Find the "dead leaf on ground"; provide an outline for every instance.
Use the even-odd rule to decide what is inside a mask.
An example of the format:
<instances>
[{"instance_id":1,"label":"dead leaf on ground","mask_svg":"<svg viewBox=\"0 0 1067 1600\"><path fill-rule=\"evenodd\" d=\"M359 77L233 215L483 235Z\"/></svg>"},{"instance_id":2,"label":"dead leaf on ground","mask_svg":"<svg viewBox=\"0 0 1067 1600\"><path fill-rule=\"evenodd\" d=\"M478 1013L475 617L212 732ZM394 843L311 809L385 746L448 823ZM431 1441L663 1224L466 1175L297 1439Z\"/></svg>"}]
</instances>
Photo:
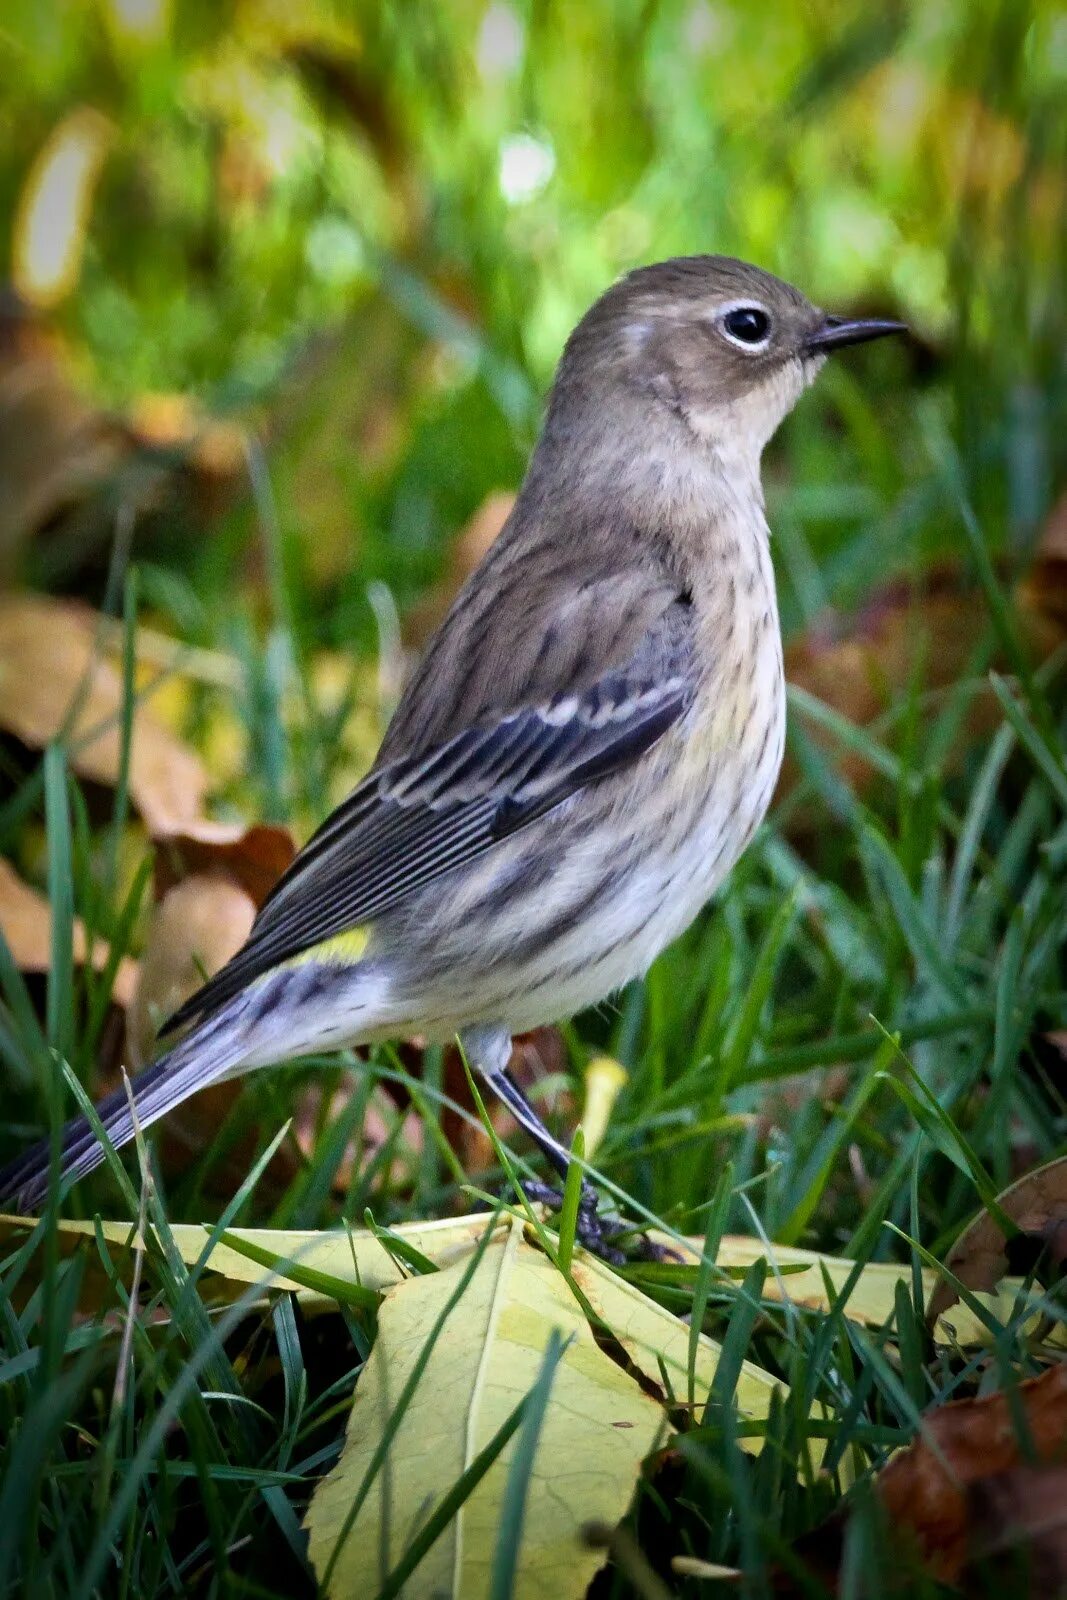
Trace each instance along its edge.
<instances>
[{"instance_id":1,"label":"dead leaf on ground","mask_svg":"<svg viewBox=\"0 0 1067 1600\"><path fill-rule=\"evenodd\" d=\"M688 1407L691 1360L694 1404L698 1410L707 1404L722 1352L720 1344L701 1331L692 1344L690 1326L635 1285L624 1280L597 1258L581 1250L572 1263L574 1278L593 1308L647 1384L675 1409ZM775 1394L785 1398L788 1386L750 1360L741 1361L733 1399L742 1420L762 1420L767 1417ZM740 1438L740 1447L753 1455L761 1453L765 1440L757 1434ZM814 1439L808 1442L814 1459L824 1447Z\"/></svg>"},{"instance_id":2,"label":"dead leaf on ground","mask_svg":"<svg viewBox=\"0 0 1067 1600\"><path fill-rule=\"evenodd\" d=\"M130 1021L131 1052L138 1067L154 1054L154 1040L160 1025L238 951L248 936L258 908L295 857L297 848L289 829L275 825L222 824L198 818L179 830L170 830L156 836L154 884L156 903L145 941L140 983Z\"/></svg>"},{"instance_id":3,"label":"dead leaf on ground","mask_svg":"<svg viewBox=\"0 0 1067 1600\"><path fill-rule=\"evenodd\" d=\"M988 1530L983 1521L974 1522L973 1512L981 1504L981 1484L1018 1469L1027 1462L1063 1466L1067 1452L1067 1362L1031 1379L1020 1383L1012 1399L1003 1392L949 1403L924 1415L922 1437L888 1464L877 1480L877 1491L893 1527L911 1535L929 1571L942 1582L955 1582L967 1563L975 1540L981 1541ZM1031 1448L1020 1443L1017 1415L1024 1417Z\"/></svg>"},{"instance_id":4,"label":"dead leaf on ground","mask_svg":"<svg viewBox=\"0 0 1067 1600\"><path fill-rule=\"evenodd\" d=\"M360 1228L321 1231L255 1228L227 1229L228 1244L216 1239L205 1262L204 1297L213 1300L215 1290L228 1286L243 1289L255 1284L296 1294L302 1306L318 1309L337 1305L325 1290L286 1276L286 1263L309 1271L316 1280L335 1279L382 1294L404 1280L410 1272L375 1233ZM391 1231L441 1268L467 1258L489 1227L509 1227L507 1215L494 1221L487 1213L397 1225ZM57 1225L57 1245L64 1257L84 1250L90 1265L98 1221L61 1219ZM200 1224L171 1223L169 1232L177 1253L188 1266L198 1264L212 1232ZM128 1220L99 1223L104 1238L115 1253L127 1252L138 1239L136 1225ZM22 1238L36 1222L0 1213L0 1242ZM86 1311L101 1304L80 1293L79 1304ZM269 1256L273 1266L262 1263Z\"/></svg>"},{"instance_id":5,"label":"dead leaf on ground","mask_svg":"<svg viewBox=\"0 0 1067 1600\"><path fill-rule=\"evenodd\" d=\"M157 899L161 899L178 883L195 876L222 876L242 889L259 909L278 880L296 857L297 845L289 829L279 825L218 823L200 819L190 827L156 835L155 890Z\"/></svg>"},{"instance_id":6,"label":"dead leaf on ground","mask_svg":"<svg viewBox=\"0 0 1067 1600\"><path fill-rule=\"evenodd\" d=\"M627 1511L643 1461L667 1427L663 1409L604 1352L560 1272L524 1240L522 1223L515 1219L499 1239L492 1239L463 1289L464 1263L402 1283L388 1295L379 1314L376 1342L356 1390L342 1458L315 1490L307 1515L310 1557L329 1596L375 1594L456 1479L488 1444L537 1380L553 1329L563 1344L543 1411L528 1488L513 1593L517 1600L584 1595L604 1556L582 1544L581 1526L592 1519L615 1526ZM434 1541L403 1587L412 1600L452 1593L473 1600L492 1591L493 1558L518 1440L513 1437ZM409 1379L417 1384L403 1416L393 1415L401 1391Z\"/></svg>"},{"instance_id":7,"label":"dead leaf on ground","mask_svg":"<svg viewBox=\"0 0 1067 1600\"><path fill-rule=\"evenodd\" d=\"M37 595L24 594L0 598L0 728L32 749L40 749L65 731L71 766L81 776L112 788L121 772L123 683L118 667L95 650L99 617L87 606ZM158 720L142 697L135 706L130 753L129 786L132 801L151 831L168 831L193 821L201 814L209 780L199 757Z\"/></svg>"},{"instance_id":8,"label":"dead leaf on ground","mask_svg":"<svg viewBox=\"0 0 1067 1600\"><path fill-rule=\"evenodd\" d=\"M1021 1232L1047 1251L1052 1264L1067 1263L1067 1156L1061 1156L1026 1174L997 1197L997 1205ZM946 1266L967 1288L992 1291L1011 1269L1008 1257L1009 1240L997 1220L985 1210L959 1235L946 1260ZM941 1279L931 1297L928 1310L929 1318L938 1318L960 1298L950 1283Z\"/></svg>"},{"instance_id":9,"label":"dead leaf on ground","mask_svg":"<svg viewBox=\"0 0 1067 1600\"><path fill-rule=\"evenodd\" d=\"M971 1486L968 1496L968 1521L971 1532L971 1566L981 1562L988 1592L991 1579L1001 1594L1043 1600L1067 1593L1067 1464L1040 1466L1021 1464L1004 1473L996 1474Z\"/></svg>"},{"instance_id":10,"label":"dead leaf on ground","mask_svg":"<svg viewBox=\"0 0 1067 1600\"><path fill-rule=\"evenodd\" d=\"M135 1067L140 1068L156 1054L155 1038L164 1021L239 949L248 936L255 914L255 904L245 890L225 877L201 875L175 885L153 911L141 960L140 980L129 1017L130 1053Z\"/></svg>"},{"instance_id":11,"label":"dead leaf on ground","mask_svg":"<svg viewBox=\"0 0 1067 1600\"><path fill-rule=\"evenodd\" d=\"M24 973L46 974L51 968L52 915L47 899L20 879L8 862L0 857L0 927L18 970ZM82 966L89 959L95 971L104 970L111 953L107 941L98 936L93 942L91 957L87 956L87 938L83 922L76 918L73 925L73 952L75 962ZM118 963L112 989L112 998L116 1004L128 1009L132 1001L138 980L138 964L124 955Z\"/></svg>"},{"instance_id":12,"label":"dead leaf on ground","mask_svg":"<svg viewBox=\"0 0 1067 1600\"><path fill-rule=\"evenodd\" d=\"M1044 1600L1062 1592L1067 1570L1063 1564L1064 1477L1067 1472L1067 1362L1018 1384L1011 1396L1004 1392L950 1402L924 1413L917 1441L893 1457L874 1481L874 1489L899 1554L899 1563L886 1577L886 1594L914 1594L917 1566L924 1569L929 1579L950 1585L965 1581L970 1567L983 1561L982 1587L967 1586L967 1593L1006 1593ZM797 1542L793 1553L833 1594L841 1575L848 1505ZM1030 1587L989 1588L990 1561L1009 1554L1029 1560ZM791 1570L777 1572L777 1593L804 1594ZM1034 1586L1034 1575L1052 1569L1056 1577L1051 1587ZM1027 1483L1035 1490L1027 1504Z\"/></svg>"},{"instance_id":13,"label":"dead leaf on ground","mask_svg":"<svg viewBox=\"0 0 1067 1600\"><path fill-rule=\"evenodd\" d=\"M630 1501L643 1463L671 1431L666 1396L685 1406L691 1375L694 1403L706 1405L722 1355L721 1347L580 1249L571 1265L595 1317L529 1237L523 1216L480 1216L399 1225L393 1231L440 1269L414 1278L389 1239L367 1229L323 1232L236 1228L206 1251L208 1229L175 1224L172 1242L184 1261L204 1264L203 1292L224 1302L250 1287L254 1301L271 1290L293 1291L308 1311L326 1312L358 1295L384 1294L374 1349L358 1384L342 1459L316 1491L308 1515L312 1556L328 1594L372 1593L409 1546L411 1535L442 1502L444 1491L475 1458L535 1382L554 1328L562 1337L561 1359L544 1407L529 1490L515 1596L583 1595L605 1547L583 1537L588 1523L616 1527ZM488 1593L501 1507L515 1450L512 1442L451 1517L403 1588L413 1598L446 1592L472 1596ZM60 1221L56 1241L65 1255L78 1251L88 1270L78 1276L83 1306L111 1307L115 1284L96 1272L91 1302L84 1298L101 1233L121 1274L129 1275L134 1224ZM765 1423L774 1402L789 1403L788 1387L772 1374L745 1360L736 1375L735 1400L742 1419ZM32 1220L0 1217L0 1239L33 1228ZM403 1416L394 1410L408 1377L417 1381ZM758 1434L744 1438L743 1448L759 1455L765 1440ZM381 1541L363 1536L367 1526L385 1530ZM814 1439L810 1447L815 1466L822 1447Z\"/></svg>"},{"instance_id":14,"label":"dead leaf on ground","mask_svg":"<svg viewBox=\"0 0 1067 1600\"><path fill-rule=\"evenodd\" d=\"M785 646L786 679L862 727L886 710L922 667L924 689L938 689L959 681L989 625L988 607L981 590L961 567L943 563L914 580L895 580L876 590L862 608L850 617L831 612ZM1064 495L1051 512L1029 569L1016 586L1015 597L1022 625L1038 659L1045 658L1067 641L1067 499ZM992 694L976 696L966 724L971 736L998 725L1002 715ZM851 785L862 789L872 771L861 756L834 746L834 759ZM795 765L787 759L782 785L791 786L796 780ZM813 738L825 740L823 732L813 729Z\"/></svg>"},{"instance_id":15,"label":"dead leaf on ground","mask_svg":"<svg viewBox=\"0 0 1067 1600\"><path fill-rule=\"evenodd\" d=\"M255 916L255 904L242 888L224 877L199 876L177 883L154 909L141 959L140 979L127 1018L127 1045L129 1064L138 1071L159 1054L158 1031L164 1020L244 943ZM240 1080L210 1085L180 1105L162 1121L157 1138L160 1165L165 1176L185 1171L192 1156L204 1150L213 1140L242 1088ZM212 1166L211 1180L227 1186L242 1179L254 1150L258 1130L251 1128L244 1130L225 1161ZM295 1171L291 1154L286 1154L281 1175L276 1168L270 1177L285 1182Z\"/></svg>"},{"instance_id":16,"label":"dead leaf on ground","mask_svg":"<svg viewBox=\"0 0 1067 1600\"><path fill-rule=\"evenodd\" d=\"M855 1261L795 1246L773 1244L745 1235L724 1235L715 1261L720 1268L747 1271L758 1259L766 1259L770 1268L762 1291L765 1298L828 1314L849 1281L852 1286L843 1314L851 1320L877 1329L889 1325L895 1317L898 1286L911 1287L912 1266L894 1262L867 1262L854 1278ZM970 1349L990 1342L990 1329L970 1307L962 1307L944 1324L935 1312L933 1334L936 1341ZM1021 1284L1017 1279L1003 1283L999 1296L979 1296L988 1310L1001 1321L1008 1321L1016 1307ZM922 1268L924 1292L928 1305L939 1280L934 1269ZM687 1242L695 1262L702 1257L703 1239L691 1237ZM652 1231L651 1237L664 1244L671 1244L669 1236Z\"/></svg>"}]
</instances>

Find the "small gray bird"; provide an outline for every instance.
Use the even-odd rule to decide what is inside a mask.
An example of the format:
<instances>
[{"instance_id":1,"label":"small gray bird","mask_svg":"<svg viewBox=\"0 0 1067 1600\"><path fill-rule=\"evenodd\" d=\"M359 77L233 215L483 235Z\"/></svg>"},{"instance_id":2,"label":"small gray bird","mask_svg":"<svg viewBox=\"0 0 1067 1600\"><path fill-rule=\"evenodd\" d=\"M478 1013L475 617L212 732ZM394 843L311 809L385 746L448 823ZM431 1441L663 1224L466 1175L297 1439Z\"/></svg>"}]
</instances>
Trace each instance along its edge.
<instances>
[{"instance_id":1,"label":"small gray bird","mask_svg":"<svg viewBox=\"0 0 1067 1600\"><path fill-rule=\"evenodd\" d=\"M639 269L609 289L578 324L562 355L540 440L508 524L458 597L403 696L371 772L316 833L269 896L243 949L169 1020L187 1035L133 1082L137 1119L143 1128L205 1086L293 1056L415 1033L436 1041L459 1035L467 1057L561 1174L569 1157L507 1074L512 1035L596 1003L635 977L695 918L746 847L766 810L782 761L785 709L782 653L759 463L764 446L833 349L902 331L899 322L829 317L788 284L736 259L699 255ZM39 1206L51 1178L47 1140L0 1175L0 1192L27 1210ZM82 1116L63 1130L59 1177L81 1177L102 1161L103 1148ZM103 1100L98 1113L115 1147L131 1139L135 1126L125 1091ZM607 1248L593 1190L584 1191L580 1236L595 1248Z\"/></svg>"}]
</instances>

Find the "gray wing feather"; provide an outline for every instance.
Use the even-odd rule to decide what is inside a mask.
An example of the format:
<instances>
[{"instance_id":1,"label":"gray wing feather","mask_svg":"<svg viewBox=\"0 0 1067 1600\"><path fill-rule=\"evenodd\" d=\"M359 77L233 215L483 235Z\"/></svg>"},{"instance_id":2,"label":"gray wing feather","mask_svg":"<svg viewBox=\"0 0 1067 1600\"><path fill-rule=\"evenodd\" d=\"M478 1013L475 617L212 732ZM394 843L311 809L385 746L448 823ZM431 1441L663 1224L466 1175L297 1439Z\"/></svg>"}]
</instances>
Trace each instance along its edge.
<instances>
[{"instance_id":1,"label":"gray wing feather","mask_svg":"<svg viewBox=\"0 0 1067 1600\"><path fill-rule=\"evenodd\" d=\"M265 902L243 950L169 1020L168 1030L211 1012L255 978L333 936L372 921L442 875L474 859L581 788L638 760L685 711L691 691L689 606L675 589L649 628L631 646L628 659L587 682L540 701L487 715L434 744L381 762L315 834Z\"/></svg>"}]
</instances>

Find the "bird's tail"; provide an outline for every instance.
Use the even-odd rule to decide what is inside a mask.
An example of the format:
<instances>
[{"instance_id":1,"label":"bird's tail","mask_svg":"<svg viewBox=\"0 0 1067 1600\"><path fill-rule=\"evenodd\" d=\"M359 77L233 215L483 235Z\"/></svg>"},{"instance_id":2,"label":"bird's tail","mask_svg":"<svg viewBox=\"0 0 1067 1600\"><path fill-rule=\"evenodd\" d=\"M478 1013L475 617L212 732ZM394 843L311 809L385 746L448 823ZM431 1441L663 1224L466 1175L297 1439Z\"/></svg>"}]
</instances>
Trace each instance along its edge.
<instances>
[{"instance_id":1,"label":"bird's tail","mask_svg":"<svg viewBox=\"0 0 1067 1600\"><path fill-rule=\"evenodd\" d=\"M97 1104L97 1111L110 1143L118 1149L134 1138L135 1124L144 1129L195 1092L249 1065L249 1031L246 996L240 996L195 1028L171 1051L137 1075L130 1085L135 1110L125 1084ZM28 1213L37 1212L47 1195L52 1172L51 1140L45 1138L0 1173L0 1208ZM85 1115L78 1115L62 1129L59 1157L59 1182L86 1176L105 1159L105 1150Z\"/></svg>"}]
</instances>

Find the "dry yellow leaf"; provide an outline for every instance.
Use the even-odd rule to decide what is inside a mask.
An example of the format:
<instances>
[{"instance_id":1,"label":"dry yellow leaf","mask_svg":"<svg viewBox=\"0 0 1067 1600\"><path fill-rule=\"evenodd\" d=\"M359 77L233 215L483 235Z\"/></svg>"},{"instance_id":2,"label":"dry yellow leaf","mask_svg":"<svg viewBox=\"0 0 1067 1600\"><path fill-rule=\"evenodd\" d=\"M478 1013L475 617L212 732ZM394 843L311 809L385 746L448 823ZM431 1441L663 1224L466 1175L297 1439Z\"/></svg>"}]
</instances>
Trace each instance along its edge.
<instances>
[{"instance_id":1,"label":"dry yellow leaf","mask_svg":"<svg viewBox=\"0 0 1067 1600\"><path fill-rule=\"evenodd\" d=\"M662 1381L658 1357L663 1360L677 1397L685 1400L688 1390L688 1326L581 1250L576 1255L575 1278L596 1312L612 1329L637 1367L658 1386ZM228 1237L247 1242L258 1250L340 1280L383 1293L403 1280L405 1273L380 1239L368 1230L318 1232L301 1230L231 1229ZM856 1263L796 1247L768 1245L756 1238L726 1235L720 1243L718 1266L745 1270L758 1259L767 1258L770 1269L763 1290L765 1298L826 1312L830 1304L821 1273L824 1268L834 1293L839 1293ZM466 1260L492 1221L485 1213L398 1225L391 1231L441 1268ZM911 1268L895 1263L869 1263L860 1275L848 1301L847 1314L852 1320L880 1328L893 1316L896 1284L911 1285ZM294 1292L308 1307L333 1304L327 1297L269 1270L224 1243L216 1243L209 1258L208 1271L240 1288L257 1283ZM736 1391L741 1415L753 1421L766 1416L772 1390L784 1386L758 1366L746 1362ZM958 1306L938 1321L934 1337L969 1349L988 1342L990 1332L967 1307ZM1021 1286L1019 1279L1004 1279L997 1294L977 1294L976 1299L1002 1321L1014 1314ZM172 1230L178 1252L188 1265L198 1260L210 1234L200 1225L174 1224ZM696 1371L698 1397L706 1398L718 1358L719 1345L702 1335ZM92 1222L62 1221L59 1238L70 1245L93 1236ZM115 1246L125 1245L132 1235L129 1222L104 1222L104 1237ZM33 1225L27 1220L0 1216L0 1234ZM929 1298L939 1278L934 1271L923 1269L924 1290ZM695 1261L701 1256L702 1240L687 1241ZM653 1234L676 1249L677 1240Z\"/></svg>"},{"instance_id":2,"label":"dry yellow leaf","mask_svg":"<svg viewBox=\"0 0 1067 1600\"><path fill-rule=\"evenodd\" d=\"M597 1346L588 1323L558 1270L523 1238L522 1224L515 1219L501 1237L490 1242L459 1302L443 1324L414 1394L389 1444L384 1460L350 1526L345 1525L398 1399L465 1269L464 1262L402 1284L388 1296L380 1312L377 1341L358 1384L342 1458L313 1496L307 1517L311 1559L328 1595L339 1597L374 1595L446 1493L529 1392L538 1375L553 1328L566 1340L544 1414L526 1504L514 1600L562 1600L583 1595L604 1556L583 1543L580 1530L591 1520L614 1526L627 1510L642 1463L665 1426L664 1410ZM487 1594L511 1459L516 1445L514 1436L428 1551L403 1588L408 1600L478 1600Z\"/></svg>"},{"instance_id":3,"label":"dry yellow leaf","mask_svg":"<svg viewBox=\"0 0 1067 1600\"><path fill-rule=\"evenodd\" d=\"M227 1237L247 1243L257 1251L347 1283L358 1283L373 1292L383 1292L404 1281L405 1272L376 1235L365 1229L326 1232L240 1228L229 1230ZM436 1264L444 1268L468 1257L493 1220L484 1213L460 1218L399 1225L392 1232ZM226 1243L215 1242L206 1268L215 1278L242 1289L252 1285L291 1291L308 1307L333 1305L335 1301L284 1276L284 1270L273 1271ZM171 1233L180 1258L190 1266L198 1261L211 1234L207 1228L193 1224L172 1224ZM61 1247L69 1251L94 1238L96 1225L92 1221L61 1220L57 1231ZM130 1221L105 1221L100 1224L106 1242L117 1251L128 1249L138 1236ZM33 1227L35 1220L0 1215L0 1239Z\"/></svg>"},{"instance_id":4,"label":"dry yellow leaf","mask_svg":"<svg viewBox=\"0 0 1067 1600\"><path fill-rule=\"evenodd\" d=\"M574 1276L597 1313L614 1332L634 1364L656 1384L663 1382L657 1356L663 1359L678 1398L688 1395L689 1327L584 1251L578 1250ZM228 1234L274 1256L382 1294L406 1275L377 1236L361 1228L346 1232L238 1227ZM790 1245L768 1245L762 1240L729 1233L721 1240L717 1266L744 1270L763 1257L770 1269L763 1290L764 1297L824 1312L831 1306L821 1275L825 1270L834 1294L840 1294L855 1262ZM492 1220L483 1212L429 1222L399 1222L392 1232L440 1268L468 1258ZM879 1329L893 1316L897 1282L910 1287L913 1270L896 1262L872 1261L861 1272L848 1302L848 1317ZM257 1283L295 1292L306 1306L329 1306L333 1301L279 1273L275 1275L228 1245L215 1244L207 1265L211 1273L239 1287ZM745 1419L765 1418L773 1388L783 1386L761 1367L746 1362L737 1386L737 1403ZM969 1349L989 1342L989 1331L967 1306L956 1306L937 1323L934 1337ZM1014 1314L1021 1289L1019 1278L1005 1278L997 1294L976 1294L976 1299L1002 1321ZM208 1229L192 1224L173 1224L174 1242L187 1265L198 1260L208 1237ZM696 1371L698 1397L706 1397L718 1358L718 1343L702 1334ZM131 1222L104 1222L104 1236L113 1245L125 1245L131 1237ZM59 1238L93 1238L92 1222L60 1222ZM923 1268L923 1282L928 1300L937 1282L937 1273ZM25 1219L0 1218L0 1229L31 1226ZM687 1240L695 1262L701 1256L702 1239ZM677 1249L677 1240L652 1234Z\"/></svg>"},{"instance_id":5,"label":"dry yellow leaf","mask_svg":"<svg viewBox=\"0 0 1067 1600\"><path fill-rule=\"evenodd\" d=\"M664 1370L675 1400L681 1404L687 1403L689 1387L689 1356L690 1326L617 1275L596 1258L583 1254L574 1261L574 1277L595 1311L611 1329L637 1368L653 1383L662 1387ZM763 1369L748 1361L743 1362L734 1397L741 1420L765 1420L775 1391L786 1392L786 1386ZM694 1368L696 1405L705 1404L721 1357L721 1347L705 1334L698 1335ZM741 1446L756 1454L762 1447L762 1438L742 1438Z\"/></svg>"},{"instance_id":6,"label":"dry yellow leaf","mask_svg":"<svg viewBox=\"0 0 1067 1600\"><path fill-rule=\"evenodd\" d=\"M727 1236L722 1238L716 1264L723 1268L748 1269L757 1258L767 1258L770 1269L763 1291L766 1298L819 1311L828 1311L831 1303L825 1286L828 1281L835 1296L841 1293L856 1264L851 1260L790 1246L770 1245L746 1236ZM912 1268L897 1263L867 1262L850 1292L845 1313L851 1320L875 1327L884 1326L894 1315L896 1287L901 1283L910 1288ZM935 1324L934 1335L940 1342L957 1343L966 1349L989 1342L989 1330L971 1309L961 1306ZM999 1294L983 1294L975 1297L1002 1322L1013 1316L1021 1283L1016 1279L1004 1281ZM922 1274L925 1298L929 1304L939 1279L935 1270L924 1268ZM702 1240L690 1239L689 1244L697 1260L701 1256Z\"/></svg>"}]
</instances>

